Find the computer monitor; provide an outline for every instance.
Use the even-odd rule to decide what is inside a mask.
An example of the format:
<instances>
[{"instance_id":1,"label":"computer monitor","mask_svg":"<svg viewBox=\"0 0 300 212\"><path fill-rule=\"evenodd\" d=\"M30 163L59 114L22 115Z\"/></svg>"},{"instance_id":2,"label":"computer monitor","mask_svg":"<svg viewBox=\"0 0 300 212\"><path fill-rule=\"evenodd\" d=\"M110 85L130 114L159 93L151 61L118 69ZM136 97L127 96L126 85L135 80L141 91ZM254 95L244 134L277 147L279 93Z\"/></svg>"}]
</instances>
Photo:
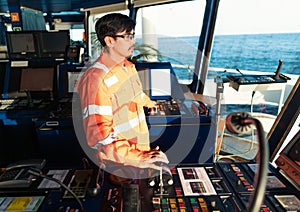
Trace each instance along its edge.
<instances>
[{"instance_id":1,"label":"computer monitor","mask_svg":"<svg viewBox=\"0 0 300 212\"><path fill-rule=\"evenodd\" d=\"M7 41L7 45L9 57L11 60L20 59L30 59L39 57L39 52L37 43L37 39L35 33L31 31L7 31L6 33Z\"/></svg>"},{"instance_id":2,"label":"computer monitor","mask_svg":"<svg viewBox=\"0 0 300 212\"><path fill-rule=\"evenodd\" d=\"M60 64L58 67L58 97L61 98L67 98L72 97L74 92L76 92L76 84L78 80L83 73L83 71L82 71L84 67L80 64Z\"/></svg>"},{"instance_id":3,"label":"computer monitor","mask_svg":"<svg viewBox=\"0 0 300 212\"><path fill-rule=\"evenodd\" d=\"M54 73L54 68L25 68L21 70L20 88L20 92L28 92L26 91L33 92L42 92L47 91L51 92L55 89L53 89Z\"/></svg>"},{"instance_id":4,"label":"computer monitor","mask_svg":"<svg viewBox=\"0 0 300 212\"><path fill-rule=\"evenodd\" d=\"M65 58L66 62L71 63L79 63L80 59L80 48L81 50L80 46L76 45L67 45L65 54Z\"/></svg>"},{"instance_id":5,"label":"computer monitor","mask_svg":"<svg viewBox=\"0 0 300 212\"><path fill-rule=\"evenodd\" d=\"M184 94L178 82L177 78L171 65L169 62L142 62L140 63L135 63L136 68L139 74L140 79L143 85L144 92L149 95L150 99L155 100L169 100L173 98L176 99L184 99Z\"/></svg>"},{"instance_id":6,"label":"computer monitor","mask_svg":"<svg viewBox=\"0 0 300 212\"><path fill-rule=\"evenodd\" d=\"M59 31L40 31L39 34L39 45L40 57L43 58L48 58L64 60L65 58L66 47L71 44L70 43L70 35L68 30L63 30Z\"/></svg>"}]
</instances>

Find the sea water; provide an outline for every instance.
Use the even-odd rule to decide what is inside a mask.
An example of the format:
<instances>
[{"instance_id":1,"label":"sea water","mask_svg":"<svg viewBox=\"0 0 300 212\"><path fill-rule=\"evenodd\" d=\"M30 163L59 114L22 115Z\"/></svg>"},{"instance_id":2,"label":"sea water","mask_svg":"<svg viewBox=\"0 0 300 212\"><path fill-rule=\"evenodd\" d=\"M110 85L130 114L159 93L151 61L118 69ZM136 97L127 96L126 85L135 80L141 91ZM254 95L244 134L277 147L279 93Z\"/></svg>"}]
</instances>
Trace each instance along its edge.
<instances>
[{"instance_id":1,"label":"sea water","mask_svg":"<svg viewBox=\"0 0 300 212\"><path fill-rule=\"evenodd\" d=\"M209 65L208 78L213 78L217 75L221 75L225 73L227 69L239 70L242 72L243 70L265 72L276 72L280 60L284 61L280 73L287 74L293 74L300 75L300 33L281 33L279 34L257 34L235 35L216 35L214 38L211 53L207 59L209 60ZM192 80L193 68L195 64L196 54L201 55L197 50L199 36L191 36L189 37L160 37L158 40L158 49L161 53L163 57L163 61L170 61L179 80ZM254 112L266 112L270 114L276 115L279 107L271 105L260 105L254 105ZM227 112L243 109L243 110L249 111L249 105L242 105L237 108L237 105L228 105Z\"/></svg>"},{"instance_id":2,"label":"sea water","mask_svg":"<svg viewBox=\"0 0 300 212\"><path fill-rule=\"evenodd\" d=\"M282 68L281 73L300 75L300 33L281 33L279 34L256 34L234 35L216 35L213 41L212 50L209 58L209 66L212 70L214 68L223 69L233 69L268 72L275 72L281 59L284 62ZM173 64L177 64L192 68L195 64L195 60L197 52L198 42L199 36L192 36L190 37L162 37L158 39L158 48L163 56L163 60L169 61ZM178 78L182 80L188 79L189 75L187 72L186 68L174 68Z\"/></svg>"}]
</instances>

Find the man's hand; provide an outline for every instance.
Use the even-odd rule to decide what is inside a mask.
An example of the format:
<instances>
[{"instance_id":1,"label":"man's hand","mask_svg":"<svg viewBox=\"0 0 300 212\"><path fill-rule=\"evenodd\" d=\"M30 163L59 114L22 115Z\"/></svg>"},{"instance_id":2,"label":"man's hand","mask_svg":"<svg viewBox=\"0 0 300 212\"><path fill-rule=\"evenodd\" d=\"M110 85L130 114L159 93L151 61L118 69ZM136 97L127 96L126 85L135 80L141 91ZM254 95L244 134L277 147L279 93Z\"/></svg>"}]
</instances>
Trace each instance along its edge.
<instances>
[{"instance_id":1,"label":"man's hand","mask_svg":"<svg viewBox=\"0 0 300 212\"><path fill-rule=\"evenodd\" d=\"M100 158L102 160L114 161L114 162L126 165L128 165L140 168L147 168L160 169L160 167L154 163L169 163L166 154L159 150L159 147L157 147L148 151L141 151L135 148L134 145L130 145L127 141L119 141L117 142L103 146L98 149Z\"/></svg>"},{"instance_id":2,"label":"man's hand","mask_svg":"<svg viewBox=\"0 0 300 212\"><path fill-rule=\"evenodd\" d=\"M160 166L156 165L156 163L169 163L169 161L166 155L162 151L161 152L157 146L156 148L149 151L143 153L140 159L139 167L142 168L147 168L160 169Z\"/></svg>"}]
</instances>

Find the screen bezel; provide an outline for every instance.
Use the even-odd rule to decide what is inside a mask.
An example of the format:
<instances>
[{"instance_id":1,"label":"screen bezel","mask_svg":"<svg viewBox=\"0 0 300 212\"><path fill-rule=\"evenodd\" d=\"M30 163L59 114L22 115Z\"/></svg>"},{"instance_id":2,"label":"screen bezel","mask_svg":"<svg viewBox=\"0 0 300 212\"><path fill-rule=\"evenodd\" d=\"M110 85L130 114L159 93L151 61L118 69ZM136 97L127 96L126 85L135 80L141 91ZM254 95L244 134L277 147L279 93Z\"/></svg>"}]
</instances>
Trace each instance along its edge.
<instances>
[{"instance_id":1,"label":"screen bezel","mask_svg":"<svg viewBox=\"0 0 300 212\"><path fill-rule=\"evenodd\" d=\"M293 184L300 186L300 178L299 180L300 172L300 165L295 162L291 157L290 155L290 151L294 148L297 142L300 142L300 129L296 134L291 140L279 154L278 158L275 161L275 162L280 170L288 177L292 180Z\"/></svg>"},{"instance_id":2,"label":"screen bezel","mask_svg":"<svg viewBox=\"0 0 300 212\"><path fill-rule=\"evenodd\" d=\"M141 75L145 78L140 80L145 82L144 83L143 88L146 94L148 94L151 100L160 100L181 99L185 99L184 94L182 89L177 79L174 71L170 62L136 62L134 63L139 75ZM153 72L158 71L160 70L170 70L170 73L169 78L170 76L171 94L169 95L153 95L153 91L152 91L151 87L154 84L150 81L154 79L152 78L151 80L151 73L155 73ZM141 74L139 72L145 72Z\"/></svg>"},{"instance_id":3,"label":"screen bezel","mask_svg":"<svg viewBox=\"0 0 300 212\"><path fill-rule=\"evenodd\" d=\"M26 92L28 91L33 92L50 92L54 91L54 68L25 68L21 70L20 85L19 91L22 92Z\"/></svg>"},{"instance_id":4,"label":"screen bezel","mask_svg":"<svg viewBox=\"0 0 300 212\"><path fill-rule=\"evenodd\" d=\"M6 32L7 44L9 58L12 60L19 59L28 59L37 58L39 57L39 53L38 40L36 36L35 32L29 31L8 31ZM26 36L31 40L30 42L31 44L33 49L31 51L27 51L24 49L23 51L18 49L14 48L16 42L16 40L18 44L23 43L27 43L29 42L23 39L22 40L22 36ZM18 48L20 47L19 45Z\"/></svg>"},{"instance_id":5,"label":"screen bezel","mask_svg":"<svg viewBox=\"0 0 300 212\"><path fill-rule=\"evenodd\" d=\"M71 79L69 78L70 74L74 73L74 77L77 73L79 75L78 77L83 74L83 68L82 64L60 64L58 67L58 91L58 98L65 98L72 97L74 92L75 92L75 88L74 88L72 93L70 90L70 81L72 81L75 87L75 83L77 83L73 81L77 79Z\"/></svg>"},{"instance_id":6,"label":"screen bezel","mask_svg":"<svg viewBox=\"0 0 300 212\"><path fill-rule=\"evenodd\" d=\"M76 45L67 45L65 52L65 59L67 62L74 63L78 63L80 59L80 46Z\"/></svg>"},{"instance_id":7,"label":"screen bezel","mask_svg":"<svg viewBox=\"0 0 300 212\"><path fill-rule=\"evenodd\" d=\"M58 31L40 31L39 34L39 45L40 57L43 58L57 58L64 59L65 61L66 47L71 44L70 43L70 34L69 30L60 30ZM53 44L49 42L55 42L55 45L50 45Z\"/></svg>"},{"instance_id":8,"label":"screen bezel","mask_svg":"<svg viewBox=\"0 0 300 212\"><path fill-rule=\"evenodd\" d=\"M280 154L283 155L285 155L290 161L296 165L298 165L299 168L298 169L300 173L300 164L296 164L293 158L291 158L291 152L296 146L297 143L299 146L300 140L300 132L299 130L297 134L296 132L296 134L286 146ZM299 157L299 161L300 163L300 159ZM300 149L299 150L300 152Z\"/></svg>"},{"instance_id":9,"label":"screen bezel","mask_svg":"<svg viewBox=\"0 0 300 212\"><path fill-rule=\"evenodd\" d=\"M155 100L170 100L172 95L171 76L171 70L168 68L154 68L149 70L149 74L150 84L149 82L150 88L150 99Z\"/></svg>"}]
</instances>

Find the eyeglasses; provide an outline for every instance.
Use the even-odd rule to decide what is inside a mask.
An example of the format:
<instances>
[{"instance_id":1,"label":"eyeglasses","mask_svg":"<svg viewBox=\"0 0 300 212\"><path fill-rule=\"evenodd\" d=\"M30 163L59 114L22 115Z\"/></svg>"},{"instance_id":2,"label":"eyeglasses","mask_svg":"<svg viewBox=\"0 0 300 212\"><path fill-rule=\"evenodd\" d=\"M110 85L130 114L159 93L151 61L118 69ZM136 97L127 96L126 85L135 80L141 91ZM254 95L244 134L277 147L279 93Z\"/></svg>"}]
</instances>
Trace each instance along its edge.
<instances>
[{"instance_id":1,"label":"eyeglasses","mask_svg":"<svg viewBox=\"0 0 300 212\"><path fill-rule=\"evenodd\" d=\"M112 37L118 37L122 38L127 41L131 41L134 40L135 36L135 34L125 34L121 35L115 35Z\"/></svg>"}]
</instances>

